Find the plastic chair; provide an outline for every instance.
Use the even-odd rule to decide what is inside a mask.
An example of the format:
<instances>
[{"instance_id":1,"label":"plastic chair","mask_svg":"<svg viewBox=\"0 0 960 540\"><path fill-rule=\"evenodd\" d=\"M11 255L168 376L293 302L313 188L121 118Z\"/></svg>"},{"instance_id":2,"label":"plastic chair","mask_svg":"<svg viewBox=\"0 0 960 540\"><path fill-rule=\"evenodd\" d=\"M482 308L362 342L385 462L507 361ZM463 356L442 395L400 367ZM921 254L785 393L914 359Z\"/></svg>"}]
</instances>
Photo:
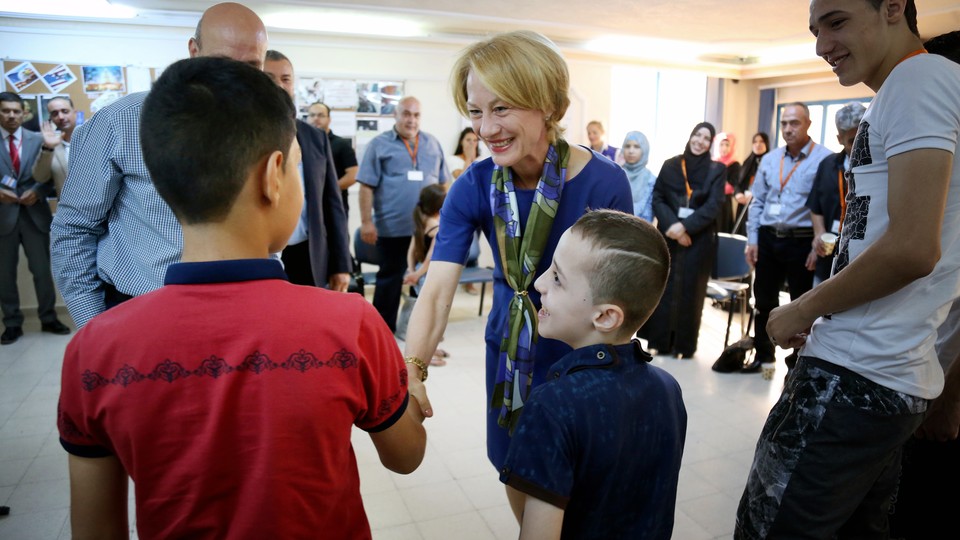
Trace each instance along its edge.
<instances>
[{"instance_id":1,"label":"plastic chair","mask_svg":"<svg viewBox=\"0 0 960 540\"><path fill-rule=\"evenodd\" d=\"M717 253L715 258L713 274L707 286L707 295L712 299L722 305L727 304L728 318L725 335L724 348L728 345L734 310L734 302L739 302L741 326L742 331L741 338L747 335L753 316L751 308L750 321L747 320L747 305L750 299L749 291L751 286L752 269L745 260L744 253L748 239L741 235L722 233L718 233Z\"/></svg>"}]
</instances>

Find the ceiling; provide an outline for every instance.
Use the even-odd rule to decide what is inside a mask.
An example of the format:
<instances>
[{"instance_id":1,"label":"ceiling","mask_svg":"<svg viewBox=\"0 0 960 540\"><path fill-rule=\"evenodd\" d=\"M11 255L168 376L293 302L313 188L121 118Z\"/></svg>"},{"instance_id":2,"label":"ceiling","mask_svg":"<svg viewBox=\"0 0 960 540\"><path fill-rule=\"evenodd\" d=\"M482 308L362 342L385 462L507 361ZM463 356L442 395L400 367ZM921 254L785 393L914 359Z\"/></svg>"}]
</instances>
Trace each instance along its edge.
<instances>
[{"instance_id":1,"label":"ceiling","mask_svg":"<svg viewBox=\"0 0 960 540\"><path fill-rule=\"evenodd\" d=\"M808 2L800 0L488 0L468 2L456 0L365 0L359 3L298 0L263 1L251 0L242 2L260 15L271 31L337 35L344 26L341 22L332 31L320 29L326 22L345 15L358 14L386 19L389 30L416 27L417 35L401 39L457 44L468 43L489 34L516 29L538 30L558 43L567 53L713 71L723 75L750 78L825 70L827 65L815 57L813 39L808 30ZM207 0L112 0L138 9L141 15L127 23L194 26L201 12L215 2ZM956 0L918 0L920 30L924 39L960 28L960 3ZM309 21L310 29L283 30L282 16L300 22ZM626 41L596 45L598 39L626 38ZM376 31L372 22L366 25L381 38L387 30Z\"/></svg>"}]
</instances>

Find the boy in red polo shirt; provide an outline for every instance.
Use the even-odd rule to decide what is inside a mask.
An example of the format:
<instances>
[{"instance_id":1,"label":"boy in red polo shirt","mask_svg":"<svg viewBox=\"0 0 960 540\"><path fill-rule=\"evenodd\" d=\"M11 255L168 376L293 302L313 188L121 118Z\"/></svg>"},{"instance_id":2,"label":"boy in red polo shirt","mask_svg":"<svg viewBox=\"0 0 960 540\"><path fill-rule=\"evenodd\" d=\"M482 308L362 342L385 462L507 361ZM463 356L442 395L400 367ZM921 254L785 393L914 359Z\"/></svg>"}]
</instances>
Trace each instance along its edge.
<instances>
[{"instance_id":1,"label":"boy in red polo shirt","mask_svg":"<svg viewBox=\"0 0 960 540\"><path fill-rule=\"evenodd\" d=\"M138 537L142 538L316 538L371 538L360 495L358 471L350 439L353 425L368 431L386 468L405 474L417 468L423 457L426 439L419 404L409 402L404 361L393 336L375 310L360 297L289 284L279 262L268 256L281 250L292 233L303 203L293 105L289 97L258 69L224 58L206 57L179 61L166 69L143 104L141 140L144 158L158 192L172 209L183 229L183 262L168 267L163 288L128 301L92 319L69 344L64 361L58 419L62 445L70 454L71 522L74 538L127 537L127 476L135 484ZM224 130L223 118L244 119Z\"/></svg>"}]
</instances>

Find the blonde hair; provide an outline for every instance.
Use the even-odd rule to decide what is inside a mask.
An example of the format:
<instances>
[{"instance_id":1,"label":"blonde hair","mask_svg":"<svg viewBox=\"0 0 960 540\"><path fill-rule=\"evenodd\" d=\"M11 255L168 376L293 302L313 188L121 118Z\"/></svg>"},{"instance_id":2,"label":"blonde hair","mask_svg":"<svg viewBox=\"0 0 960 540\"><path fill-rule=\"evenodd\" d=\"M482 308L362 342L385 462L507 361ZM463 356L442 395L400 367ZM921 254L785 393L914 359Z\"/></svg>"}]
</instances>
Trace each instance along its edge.
<instances>
[{"instance_id":1,"label":"blonde hair","mask_svg":"<svg viewBox=\"0 0 960 540\"><path fill-rule=\"evenodd\" d=\"M462 115L468 116L466 81L471 70L482 84L501 99L514 106L526 109L539 110L545 114L548 140L553 143L562 136L563 129L559 124L569 105L569 72L565 61L556 45L546 37L536 32L523 30L500 34L472 45L463 51L455 63L451 78L451 84L454 101Z\"/></svg>"}]
</instances>

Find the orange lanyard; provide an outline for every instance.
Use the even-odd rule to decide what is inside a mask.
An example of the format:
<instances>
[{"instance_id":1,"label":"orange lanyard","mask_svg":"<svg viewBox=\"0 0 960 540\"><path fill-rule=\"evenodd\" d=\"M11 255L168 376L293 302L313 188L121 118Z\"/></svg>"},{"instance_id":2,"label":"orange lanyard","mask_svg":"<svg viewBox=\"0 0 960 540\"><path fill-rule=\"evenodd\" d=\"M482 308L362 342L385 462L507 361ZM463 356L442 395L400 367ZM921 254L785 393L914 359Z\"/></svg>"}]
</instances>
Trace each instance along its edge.
<instances>
[{"instance_id":1,"label":"orange lanyard","mask_svg":"<svg viewBox=\"0 0 960 540\"><path fill-rule=\"evenodd\" d=\"M690 198L692 194L692 189L688 181L687 172L685 161L685 158L681 158L681 166L685 184L687 199L687 208L690 204Z\"/></svg>"},{"instance_id":2,"label":"orange lanyard","mask_svg":"<svg viewBox=\"0 0 960 540\"><path fill-rule=\"evenodd\" d=\"M406 139L401 137L407 149L412 161L415 170L417 166L417 160L419 140L419 135L418 133L414 145L412 149Z\"/></svg>"},{"instance_id":3,"label":"orange lanyard","mask_svg":"<svg viewBox=\"0 0 960 540\"><path fill-rule=\"evenodd\" d=\"M897 64L898 65L904 61L914 56L916 56L920 54L923 54L928 52L925 48L921 47L921 48L910 53L905 56L898 61Z\"/></svg>"},{"instance_id":4,"label":"orange lanyard","mask_svg":"<svg viewBox=\"0 0 960 540\"><path fill-rule=\"evenodd\" d=\"M811 140L810 149L805 155L802 150L800 155L784 180L783 174L783 163L788 151L785 148L784 154L781 156L779 173L780 177L780 192L781 194L795 171L801 162L812 152L815 142Z\"/></svg>"},{"instance_id":5,"label":"orange lanyard","mask_svg":"<svg viewBox=\"0 0 960 540\"><path fill-rule=\"evenodd\" d=\"M840 199L841 213L840 215L838 232L842 231L843 223L845 218L846 206L846 192L844 182L844 173L841 169L838 173L838 191L840 195Z\"/></svg>"}]
</instances>

